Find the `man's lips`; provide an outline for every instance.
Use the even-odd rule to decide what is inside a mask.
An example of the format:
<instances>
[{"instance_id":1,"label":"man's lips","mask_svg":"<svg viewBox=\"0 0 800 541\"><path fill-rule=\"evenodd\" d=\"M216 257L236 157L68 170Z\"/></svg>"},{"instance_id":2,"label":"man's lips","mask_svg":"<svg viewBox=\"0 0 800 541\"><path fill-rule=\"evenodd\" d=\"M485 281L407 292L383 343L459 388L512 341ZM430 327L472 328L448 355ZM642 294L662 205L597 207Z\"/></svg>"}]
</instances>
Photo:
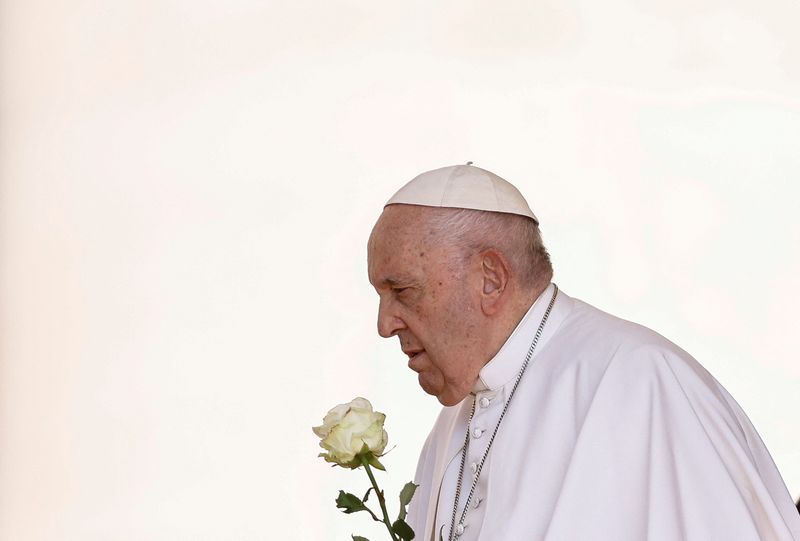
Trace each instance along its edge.
<instances>
[{"instance_id":1,"label":"man's lips","mask_svg":"<svg viewBox=\"0 0 800 541\"><path fill-rule=\"evenodd\" d=\"M422 354L426 350L404 350L404 353L409 356L408 367L415 371L418 372L422 369L418 362Z\"/></svg>"}]
</instances>

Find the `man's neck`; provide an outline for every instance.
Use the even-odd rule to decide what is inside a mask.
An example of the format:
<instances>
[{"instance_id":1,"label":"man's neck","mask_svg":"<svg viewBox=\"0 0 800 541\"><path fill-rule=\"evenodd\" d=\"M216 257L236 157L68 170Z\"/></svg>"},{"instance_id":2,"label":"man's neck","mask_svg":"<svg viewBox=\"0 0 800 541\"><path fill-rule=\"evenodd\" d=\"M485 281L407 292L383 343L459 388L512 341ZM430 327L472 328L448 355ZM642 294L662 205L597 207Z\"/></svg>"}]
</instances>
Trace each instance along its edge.
<instances>
[{"instance_id":1,"label":"man's neck","mask_svg":"<svg viewBox=\"0 0 800 541\"><path fill-rule=\"evenodd\" d=\"M502 316L502 321L499 321L491 341L489 349L490 353L487 358L486 364L492 359L508 340L514 331L535 302L546 289L549 283L530 289L520 289L517 295L514 296L509 303L508 308Z\"/></svg>"}]
</instances>

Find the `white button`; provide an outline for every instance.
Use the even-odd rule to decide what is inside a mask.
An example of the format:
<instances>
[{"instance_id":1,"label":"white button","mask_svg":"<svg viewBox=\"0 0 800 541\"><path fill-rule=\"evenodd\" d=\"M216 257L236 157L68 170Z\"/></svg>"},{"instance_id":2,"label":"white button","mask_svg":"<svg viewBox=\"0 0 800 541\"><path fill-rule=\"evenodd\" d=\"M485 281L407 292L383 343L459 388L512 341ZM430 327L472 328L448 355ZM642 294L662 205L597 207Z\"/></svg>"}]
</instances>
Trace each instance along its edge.
<instances>
[{"instance_id":1,"label":"white button","mask_svg":"<svg viewBox=\"0 0 800 541\"><path fill-rule=\"evenodd\" d=\"M478 464L474 462L470 465L471 470L473 474L477 473L478 468Z\"/></svg>"},{"instance_id":2,"label":"white button","mask_svg":"<svg viewBox=\"0 0 800 541\"><path fill-rule=\"evenodd\" d=\"M457 536L459 536L463 534L465 529L464 525L461 523L460 523L456 526L456 530L455 532Z\"/></svg>"},{"instance_id":3,"label":"white button","mask_svg":"<svg viewBox=\"0 0 800 541\"><path fill-rule=\"evenodd\" d=\"M480 505L482 503L482 499L480 498L476 498L474 505L474 508L477 509Z\"/></svg>"},{"instance_id":4,"label":"white button","mask_svg":"<svg viewBox=\"0 0 800 541\"><path fill-rule=\"evenodd\" d=\"M476 438L480 438L483 432L480 428L475 428L473 431L473 437Z\"/></svg>"},{"instance_id":5,"label":"white button","mask_svg":"<svg viewBox=\"0 0 800 541\"><path fill-rule=\"evenodd\" d=\"M481 408L486 408L488 407L490 403L490 399L486 397L484 397L480 399L479 403Z\"/></svg>"}]
</instances>

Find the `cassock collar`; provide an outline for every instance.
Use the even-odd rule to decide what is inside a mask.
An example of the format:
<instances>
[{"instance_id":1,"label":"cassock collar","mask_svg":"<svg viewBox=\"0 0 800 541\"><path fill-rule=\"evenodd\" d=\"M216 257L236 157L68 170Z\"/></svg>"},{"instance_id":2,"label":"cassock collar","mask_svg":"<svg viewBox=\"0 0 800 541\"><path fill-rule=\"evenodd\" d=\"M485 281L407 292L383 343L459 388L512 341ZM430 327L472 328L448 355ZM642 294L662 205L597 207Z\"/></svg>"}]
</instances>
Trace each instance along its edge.
<instances>
[{"instance_id":1,"label":"cassock collar","mask_svg":"<svg viewBox=\"0 0 800 541\"><path fill-rule=\"evenodd\" d=\"M547 287L534 302L512 333L498 352L481 370L473 388L472 393L497 390L516 377L551 299L555 285L551 283ZM556 301L537 345L534 356L542 349L547 341L563 320L565 315L563 310L556 309L567 297L559 290Z\"/></svg>"}]
</instances>

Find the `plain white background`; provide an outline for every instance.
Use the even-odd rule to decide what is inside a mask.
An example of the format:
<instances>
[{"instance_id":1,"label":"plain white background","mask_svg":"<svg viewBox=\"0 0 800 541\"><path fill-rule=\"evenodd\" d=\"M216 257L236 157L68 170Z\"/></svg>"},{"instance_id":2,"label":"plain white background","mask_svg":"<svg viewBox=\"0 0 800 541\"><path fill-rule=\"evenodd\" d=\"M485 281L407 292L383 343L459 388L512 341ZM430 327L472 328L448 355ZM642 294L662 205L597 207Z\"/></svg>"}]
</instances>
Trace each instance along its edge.
<instances>
[{"instance_id":1,"label":"plain white background","mask_svg":"<svg viewBox=\"0 0 800 541\"><path fill-rule=\"evenodd\" d=\"M392 495L413 473L416 457L439 405L420 390L395 342L380 339L374 330L377 303L366 277L366 239L385 199L420 171L470 160L516 183L538 216L556 267L556 281L568 294L660 331L697 357L741 403L764 438L795 498L800 492L799 366L800 228L798 224L800 116L800 7L795 1L424 1L59 1L27 0L0 4L0 528L0 539L27 541L349 539L350 532L383 538L363 517L341 516L332 503L338 489L366 490L364 473L330 469L319 458L311 429L331 406L363 394L385 413L393 450L384 461L390 473L379 477Z\"/></svg>"}]
</instances>

